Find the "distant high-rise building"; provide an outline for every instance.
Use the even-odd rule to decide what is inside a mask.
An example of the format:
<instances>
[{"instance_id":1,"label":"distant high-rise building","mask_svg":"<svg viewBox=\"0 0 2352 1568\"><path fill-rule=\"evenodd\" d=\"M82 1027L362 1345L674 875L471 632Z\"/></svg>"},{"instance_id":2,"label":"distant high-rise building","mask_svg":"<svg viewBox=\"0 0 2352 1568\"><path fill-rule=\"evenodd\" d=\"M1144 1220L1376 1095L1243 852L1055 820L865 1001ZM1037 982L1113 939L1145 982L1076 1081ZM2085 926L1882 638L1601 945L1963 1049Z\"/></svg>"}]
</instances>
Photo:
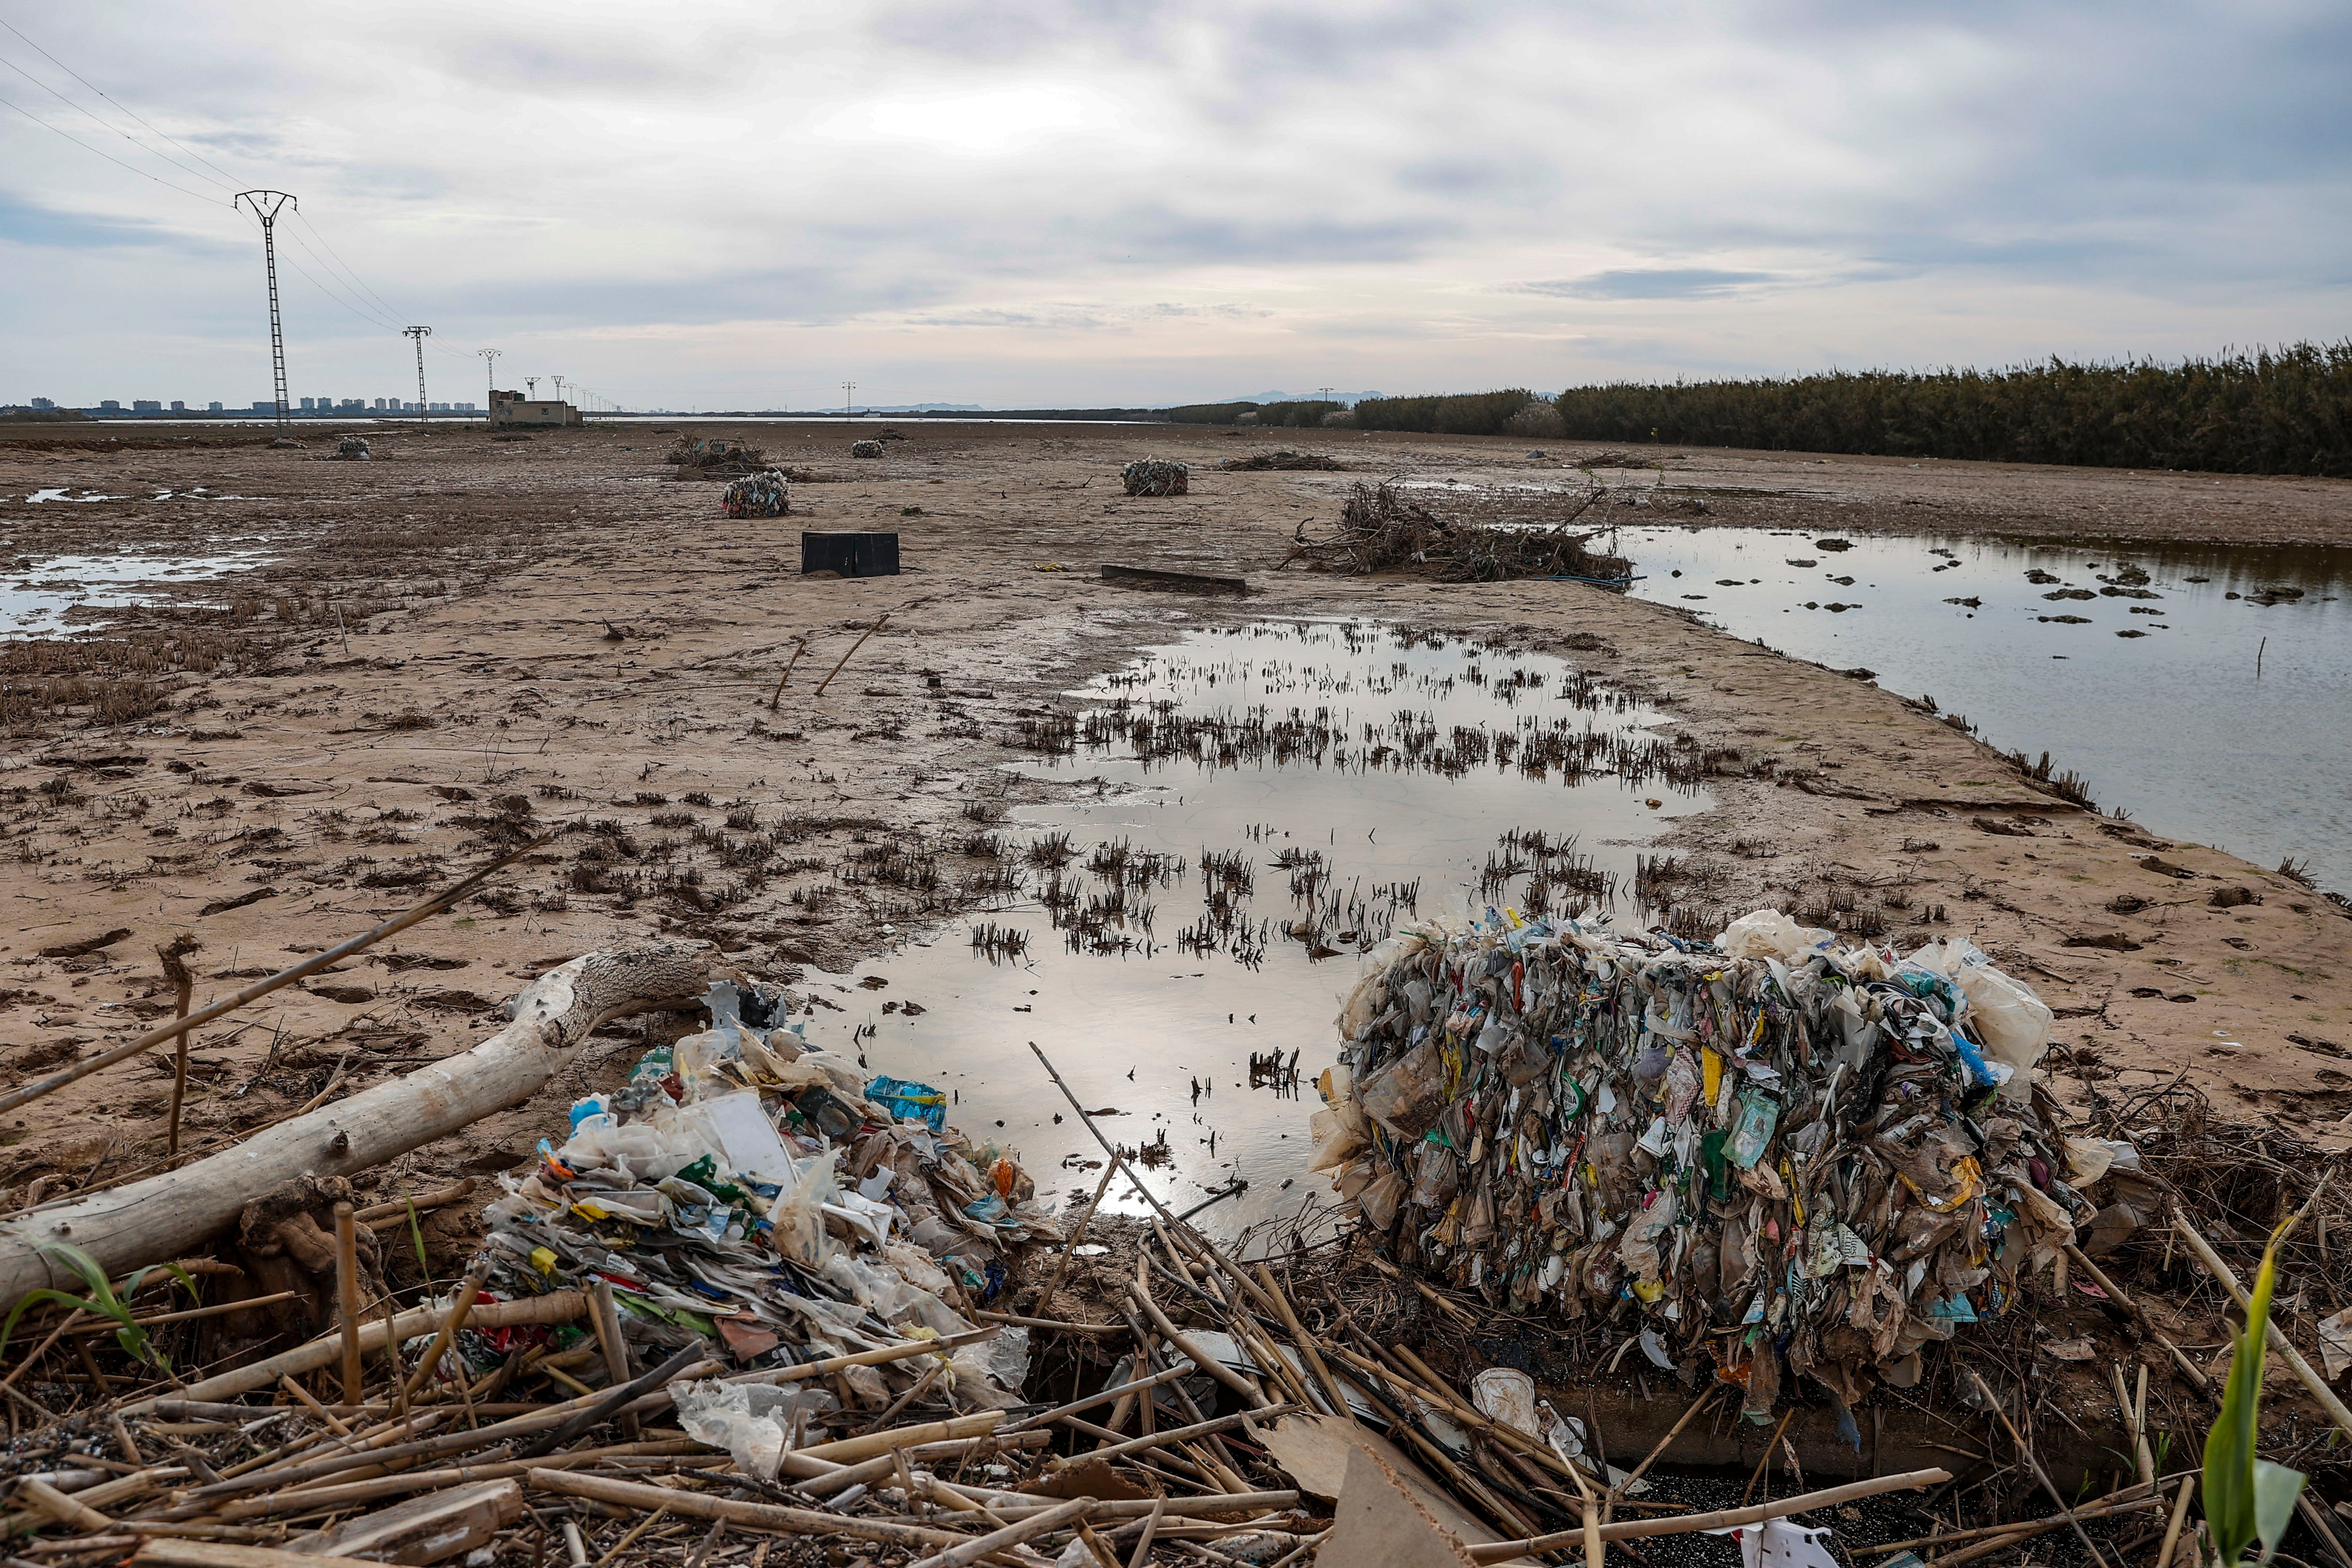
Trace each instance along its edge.
<instances>
[{"instance_id":1,"label":"distant high-rise building","mask_svg":"<svg viewBox=\"0 0 2352 1568\"><path fill-rule=\"evenodd\" d=\"M337 405L337 408L341 411L362 411L365 405L363 400L355 397L341 399Z\"/></svg>"},{"instance_id":2,"label":"distant high-rise building","mask_svg":"<svg viewBox=\"0 0 2352 1568\"><path fill-rule=\"evenodd\" d=\"M36 396L30 400L30 406L37 411L53 411L56 406L54 400L44 396Z\"/></svg>"},{"instance_id":3,"label":"distant high-rise building","mask_svg":"<svg viewBox=\"0 0 2352 1568\"><path fill-rule=\"evenodd\" d=\"M453 405L453 408L455 412L472 413L478 411L477 405L471 402L459 402Z\"/></svg>"},{"instance_id":4,"label":"distant high-rise building","mask_svg":"<svg viewBox=\"0 0 2352 1568\"><path fill-rule=\"evenodd\" d=\"M109 411L117 412L121 411L121 405L118 400L110 399L101 400L100 406L101 411Z\"/></svg>"},{"instance_id":5,"label":"distant high-rise building","mask_svg":"<svg viewBox=\"0 0 2352 1568\"><path fill-rule=\"evenodd\" d=\"M142 413L159 413L163 411L163 405L160 400L145 399L134 399L131 405L132 411Z\"/></svg>"},{"instance_id":6,"label":"distant high-rise building","mask_svg":"<svg viewBox=\"0 0 2352 1568\"><path fill-rule=\"evenodd\" d=\"M224 412L224 405L219 400L210 402L207 405L207 412L217 414Z\"/></svg>"},{"instance_id":7,"label":"distant high-rise building","mask_svg":"<svg viewBox=\"0 0 2352 1568\"><path fill-rule=\"evenodd\" d=\"M380 411L385 410L387 405L386 399L382 397L378 397L373 400L373 409Z\"/></svg>"},{"instance_id":8,"label":"distant high-rise building","mask_svg":"<svg viewBox=\"0 0 2352 1568\"><path fill-rule=\"evenodd\" d=\"M313 410L316 399L310 397L304 397L299 400L299 407L301 411L309 412Z\"/></svg>"},{"instance_id":9,"label":"distant high-rise building","mask_svg":"<svg viewBox=\"0 0 2352 1568\"><path fill-rule=\"evenodd\" d=\"M275 415L278 405L274 400L255 400L251 405L252 412L257 414Z\"/></svg>"},{"instance_id":10,"label":"distant high-rise building","mask_svg":"<svg viewBox=\"0 0 2352 1568\"><path fill-rule=\"evenodd\" d=\"M187 411L186 403L183 400L174 400L171 401L170 407L173 412L179 413L184 413Z\"/></svg>"}]
</instances>

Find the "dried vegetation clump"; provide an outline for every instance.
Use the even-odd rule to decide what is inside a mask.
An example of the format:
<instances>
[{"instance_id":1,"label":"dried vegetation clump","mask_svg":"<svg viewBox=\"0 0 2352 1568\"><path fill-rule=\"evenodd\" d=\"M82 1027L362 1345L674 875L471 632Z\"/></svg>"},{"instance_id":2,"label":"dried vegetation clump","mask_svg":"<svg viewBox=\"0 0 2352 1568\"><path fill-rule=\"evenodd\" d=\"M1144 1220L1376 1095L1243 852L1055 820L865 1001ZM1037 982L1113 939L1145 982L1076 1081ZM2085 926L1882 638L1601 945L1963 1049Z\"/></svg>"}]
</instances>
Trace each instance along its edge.
<instances>
[{"instance_id":1,"label":"dried vegetation clump","mask_svg":"<svg viewBox=\"0 0 2352 1568\"><path fill-rule=\"evenodd\" d=\"M1597 489L1576 501L1567 517L1551 521L1483 523L1445 519L1401 495L1391 484L1357 484L1349 490L1336 533L1321 541L1298 540L1282 564L1303 560L1311 569L1362 574L1394 572L1427 574L1447 582L1497 581L1525 578L1569 576L1616 584L1630 580L1632 566L1625 558L1591 548L1599 531L1576 531L1570 526L1604 493Z\"/></svg>"},{"instance_id":2,"label":"dried vegetation clump","mask_svg":"<svg viewBox=\"0 0 2352 1568\"><path fill-rule=\"evenodd\" d=\"M1345 465L1325 454L1297 452L1286 448L1255 451L1244 458L1224 459L1219 466L1228 471L1306 470L1328 471L1344 471Z\"/></svg>"}]
</instances>

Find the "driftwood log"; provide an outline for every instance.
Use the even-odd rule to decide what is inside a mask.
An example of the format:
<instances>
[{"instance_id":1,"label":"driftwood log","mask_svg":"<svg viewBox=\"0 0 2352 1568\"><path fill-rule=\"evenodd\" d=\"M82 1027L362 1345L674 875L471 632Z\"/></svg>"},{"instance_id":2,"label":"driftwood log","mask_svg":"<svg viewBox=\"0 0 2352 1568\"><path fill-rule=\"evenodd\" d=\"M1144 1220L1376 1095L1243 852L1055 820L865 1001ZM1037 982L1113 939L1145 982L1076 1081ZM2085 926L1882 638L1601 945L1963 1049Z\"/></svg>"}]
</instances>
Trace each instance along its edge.
<instances>
[{"instance_id":1,"label":"driftwood log","mask_svg":"<svg viewBox=\"0 0 2352 1568\"><path fill-rule=\"evenodd\" d=\"M186 1255L236 1221L245 1205L304 1176L342 1176L363 1171L528 1100L566 1066L570 1050L610 1018L667 1006L690 1005L707 987L712 948L699 942L659 941L583 955L538 976L516 1001L514 1021L471 1049L257 1133L239 1145L169 1173L85 1198L63 1200L0 1222L0 1311L39 1287L80 1289L79 1277L41 1250L66 1242L87 1251L111 1275Z\"/></svg>"}]
</instances>

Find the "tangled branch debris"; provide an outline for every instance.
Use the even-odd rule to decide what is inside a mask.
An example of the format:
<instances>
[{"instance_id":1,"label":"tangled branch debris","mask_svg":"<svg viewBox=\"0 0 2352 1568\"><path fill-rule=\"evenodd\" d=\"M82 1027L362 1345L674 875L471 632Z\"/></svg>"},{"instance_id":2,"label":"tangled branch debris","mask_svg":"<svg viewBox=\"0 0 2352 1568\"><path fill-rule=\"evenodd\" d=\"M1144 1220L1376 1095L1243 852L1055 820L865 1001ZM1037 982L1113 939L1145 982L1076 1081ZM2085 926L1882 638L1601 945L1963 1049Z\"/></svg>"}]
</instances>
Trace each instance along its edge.
<instances>
[{"instance_id":1,"label":"tangled branch debris","mask_svg":"<svg viewBox=\"0 0 2352 1568\"><path fill-rule=\"evenodd\" d=\"M1359 482L1349 491L1337 532L1325 540L1297 542L1282 564L1303 560L1311 569L1361 574L1392 572L1425 574L1448 582L1495 581L1542 577L1569 577L1621 585L1631 582L1632 563L1624 558L1590 548L1599 531L1574 531L1570 526L1605 493L1599 488L1579 500L1565 518L1542 522L1487 524L1451 521L1404 497L1391 484L1368 485Z\"/></svg>"},{"instance_id":2,"label":"tangled branch debris","mask_svg":"<svg viewBox=\"0 0 2352 1568\"><path fill-rule=\"evenodd\" d=\"M667 455L667 460L683 471L689 471L700 477L747 476L771 468L761 448L721 439L697 440L681 436Z\"/></svg>"},{"instance_id":3,"label":"tangled branch debris","mask_svg":"<svg viewBox=\"0 0 2352 1568\"><path fill-rule=\"evenodd\" d=\"M1324 454L1297 452L1286 448L1254 451L1246 457L1223 459L1218 467L1228 471L1306 470L1330 471L1345 471L1345 465Z\"/></svg>"}]
</instances>

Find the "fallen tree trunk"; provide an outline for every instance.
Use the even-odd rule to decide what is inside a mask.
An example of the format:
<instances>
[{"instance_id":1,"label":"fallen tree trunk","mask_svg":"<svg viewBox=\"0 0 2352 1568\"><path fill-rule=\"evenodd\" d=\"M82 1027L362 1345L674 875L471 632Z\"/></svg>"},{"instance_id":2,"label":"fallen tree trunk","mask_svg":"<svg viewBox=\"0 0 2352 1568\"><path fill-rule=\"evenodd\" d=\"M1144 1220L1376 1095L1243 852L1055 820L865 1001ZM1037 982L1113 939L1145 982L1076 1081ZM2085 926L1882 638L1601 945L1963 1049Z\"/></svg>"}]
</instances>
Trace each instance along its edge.
<instances>
[{"instance_id":1,"label":"fallen tree trunk","mask_svg":"<svg viewBox=\"0 0 2352 1568\"><path fill-rule=\"evenodd\" d=\"M0 1311L42 1287L80 1289L79 1276L41 1250L63 1243L86 1250L110 1277L191 1252L235 1222L245 1205L302 1176L343 1176L373 1167L530 1098L564 1067L570 1050L609 1018L661 1005L690 1004L707 986L710 948L700 942L658 941L581 956L541 975L517 999L514 1021L473 1048L257 1133L239 1145L172 1172L89 1197L64 1200L0 1222Z\"/></svg>"}]
</instances>

